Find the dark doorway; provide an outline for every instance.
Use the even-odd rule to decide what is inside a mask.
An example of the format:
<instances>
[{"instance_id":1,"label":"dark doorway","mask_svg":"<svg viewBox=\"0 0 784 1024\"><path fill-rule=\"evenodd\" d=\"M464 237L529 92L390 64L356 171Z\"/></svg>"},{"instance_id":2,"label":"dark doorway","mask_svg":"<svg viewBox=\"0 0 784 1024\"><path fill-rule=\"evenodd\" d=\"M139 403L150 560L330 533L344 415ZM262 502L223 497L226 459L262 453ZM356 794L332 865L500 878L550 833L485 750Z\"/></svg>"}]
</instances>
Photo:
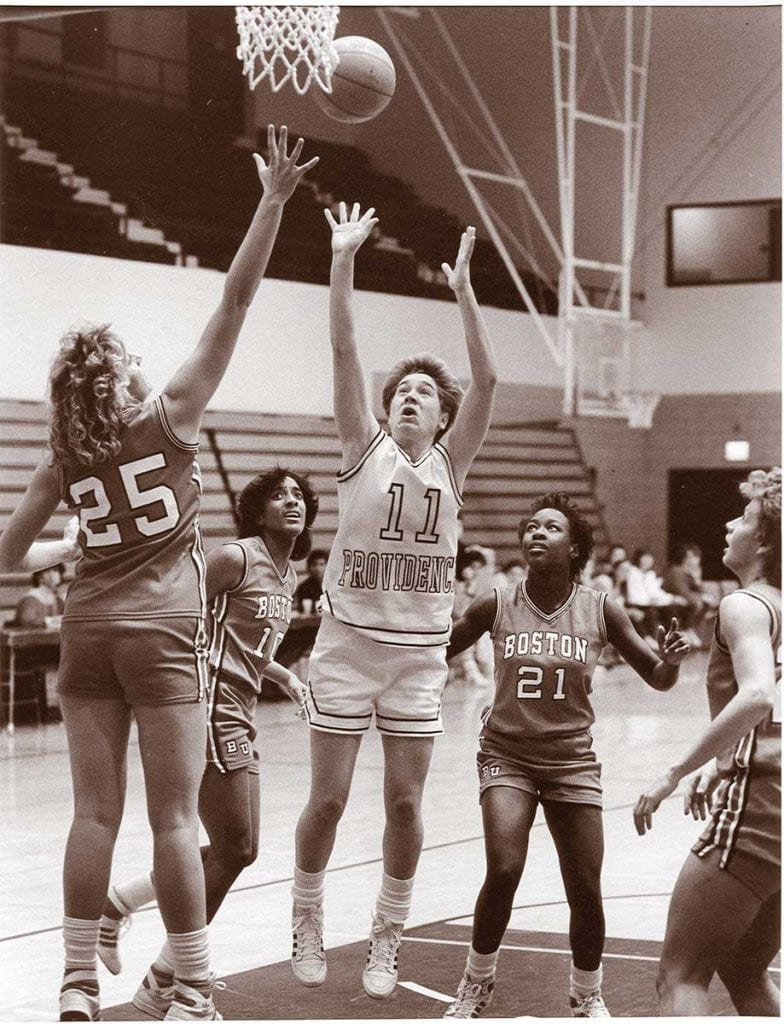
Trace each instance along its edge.
<instances>
[{"instance_id":1,"label":"dark doorway","mask_svg":"<svg viewBox=\"0 0 784 1024\"><path fill-rule=\"evenodd\" d=\"M745 502L738 489L738 484L747 478L750 468L705 469L670 470L668 489L668 549L670 559L680 542L695 541L703 552L702 565L704 578L713 580L730 579L732 575L721 562L725 544L725 523L742 512Z\"/></svg>"},{"instance_id":2,"label":"dark doorway","mask_svg":"<svg viewBox=\"0 0 784 1024\"><path fill-rule=\"evenodd\" d=\"M189 83L192 111L205 117L209 123L226 129L227 133L241 134L244 126L244 80L241 63L236 56L238 37L234 16L234 7L190 7L187 14L189 67Z\"/></svg>"}]
</instances>

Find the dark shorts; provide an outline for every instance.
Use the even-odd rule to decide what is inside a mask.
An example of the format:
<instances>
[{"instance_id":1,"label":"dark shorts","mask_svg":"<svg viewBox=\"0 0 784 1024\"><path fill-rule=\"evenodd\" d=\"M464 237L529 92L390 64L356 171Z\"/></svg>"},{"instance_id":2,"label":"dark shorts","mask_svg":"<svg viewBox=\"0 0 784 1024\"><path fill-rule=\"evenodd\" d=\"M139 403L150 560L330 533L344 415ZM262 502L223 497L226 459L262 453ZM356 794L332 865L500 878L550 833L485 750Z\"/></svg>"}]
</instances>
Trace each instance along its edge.
<instances>
[{"instance_id":1,"label":"dark shorts","mask_svg":"<svg viewBox=\"0 0 784 1024\"><path fill-rule=\"evenodd\" d=\"M256 736L255 717L259 696L252 687L233 679L213 676L210 681L208 717L207 761L223 773L245 768L258 773L258 756L253 744Z\"/></svg>"},{"instance_id":2,"label":"dark shorts","mask_svg":"<svg viewBox=\"0 0 784 1024\"><path fill-rule=\"evenodd\" d=\"M773 774L756 775L753 770L740 769L721 785L710 822L691 850L700 857L705 857L715 850L718 855L718 867L729 872L763 902L781 888L781 779Z\"/></svg>"},{"instance_id":3,"label":"dark shorts","mask_svg":"<svg viewBox=\"0 0 784 1024\"><path fill-rule=\"evenodd\" d=\"M207 644L203 622L197 617L173 617L151 619L100 621L63 621L61 629L61 649L57 691L64 695L120 699L132 706L174 703L197 703L205 698L207 678Z\"/></svg>"},{"instance_id":4,"label":"dark shorts","mask_svg":"<svg viewBox=\"0 0 784 1024\"><path fill-rule=\"evenodd\" d=\"M480 784L480 801L484 791L493 786L508 786L528 792L542 800L578 803L602 807L601 767L592 748L591 734L583 734L550 744L539 741L523 744L513 753L494 745L483 736L480 740L481 748L477 754L477 766Z\"/></svg>"}]
</instances>

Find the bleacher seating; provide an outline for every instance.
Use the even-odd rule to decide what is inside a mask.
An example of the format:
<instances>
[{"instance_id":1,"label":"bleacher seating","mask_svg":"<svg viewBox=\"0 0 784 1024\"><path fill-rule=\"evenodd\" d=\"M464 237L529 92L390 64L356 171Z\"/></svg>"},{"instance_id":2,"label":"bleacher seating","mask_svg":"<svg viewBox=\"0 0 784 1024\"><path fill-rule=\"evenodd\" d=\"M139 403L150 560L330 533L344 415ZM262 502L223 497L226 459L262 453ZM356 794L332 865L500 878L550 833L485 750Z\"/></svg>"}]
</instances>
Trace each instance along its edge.
<instances>
[{"instance_id":1,"label":"bleacher seating","mask_svg":"<svg viewBox=\"0 0 784 1024\"><path fill-rule=\"evenodd\" d=\"M112 197L143 230L158 231L202 266L226 271L254 212L259 193L249 149L266 152L266 131L253 140L237 140L218 127L182 110L176 112L71 87L52 89L48 82L5 75L1 83L5 118L88 179L92 188ZM267 276L325 284L329 281L330 252L323 216L324 205L344 198L376 207L383 220L357 262L356 286L361 289L448 300L453 298L440 270L442 261L453 259L463 225L453 213L421 203L409 185L374 168L366 154L354 146L309 139L302 157L319 154L320 162L289 202ZM117 216L110 207L75 202L54 167L20 163L18 155L3 147L2 154L0 241L164 262L176 261L166 246L128 240L117 229ZM523 310L523 303L492 243L479 239L472 263L472 279L480 303ZM558 298L529 273L520 271L541 312L555 313Z\"/></svg>"},{"instance_id":2,"label":"bleacher seating","mask_svg":"<svg viewBox=\"0 0 784 1024\"><path fill-rule=\"evenodd\" d=\"M280 415L208 410L204 417L199 461L204 485L201 518L207 550L235 536L229 491L236 494L255 474L279 464L309 473L320 498L320 507L314 530L314 546L330 547L338 523L336 475L340 460L340 448L332 417ZM558 425L493 425L469 474L464 491L464 541L494 548L500 563L519 554L516 535L518 522L535 496L549 489L563 489L572 494L593 525L596 544L607 543L608 538L601 511L572 431ZM45 406L40 402L0 400L0 532L18 503L32 471L41 456L46 437ZM1 578L0 616L7 615L28 583L27 575ZM52 540L60 535L69 515L62 505L48 524L42 537Z\"/></svg>"}]
</instances>

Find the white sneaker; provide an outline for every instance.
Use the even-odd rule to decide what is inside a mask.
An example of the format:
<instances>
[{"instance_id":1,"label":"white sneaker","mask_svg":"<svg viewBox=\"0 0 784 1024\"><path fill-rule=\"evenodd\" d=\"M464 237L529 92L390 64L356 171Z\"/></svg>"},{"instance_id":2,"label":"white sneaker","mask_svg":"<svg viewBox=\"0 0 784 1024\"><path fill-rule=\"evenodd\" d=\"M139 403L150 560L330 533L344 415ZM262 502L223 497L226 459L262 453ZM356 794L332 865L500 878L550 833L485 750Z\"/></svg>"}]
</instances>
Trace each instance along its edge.
<instances>
[{"instance_id":1,"label":"white sneaker","mask_svg":"<svg viewBox=\"0 0 784 1024\"><path fill-rule=\"evenodd\" d=\"M167 974L152 964L132 999L132 1005L144 1013L159 1020L164 1020L175 997L175 984L173 974Z\"/></svg>"},{"instance_id":2,"label":"white sneaker","mask_svg":"<svg viewBox=\"0 0 784 1024\"><path fill-rule=\"evenodd\" d=\"M374 915L370 936L367 960L363 975L363 986L369 996L380 999L389 996L397 984L398 974L397 968L398 954L402 939L403 924L386 921L385 919Z\"/></svg>"},{"instance_id":3,"label":"white sneaker","mask_svg":"<svg viewBox=\"0 0 784 1024\"><path fill-rule=\"evenodd\" d=\"M98 986L95 970L67 969L64 976L59 998L59 1020L78 1020L97 1021L100 1017L100 1004Z\"/></svg>"},{"instance_id":4,"label":"white sneaker","mask_svg":"<svg viewBox=\"0 0 784 1024\"><path fill-rule=\"evenodd\" d=\"M319 905L306 905L294 904L292 911L292 949L291 962L293 971L297 979L305 986L314 987L322 985L326 979L327 966L323 943L323 907Z\"/></svg>"},{"instance_id":5,"label":"white sneaker","mask_svg":"<svg viewBox=\"0 0 784 1024\"><path fill-rule=\"evenodd\" d=\"M118 944L121 936L131 925L131 916L130 912L125 913L126 909L115 888L112 884L106 900L113 905L115 909L123 912L124 916L116 920L109 917L104 913L101 919L97 952L102 962L113 975L118 975L121 971L121 963Z\"/></svg>"},{"instance_id":6,"label":"white sneaker","mask_svg":"<svg viewBox=\"0 0 784 1024\"><path fill-rule=\"evenodd\" d=\"M178 979L174 986L174 997L163 1020L195 1021L206 1020L224 1020L216 1008L211 994L207 995L197 989ZM210 980L211 988L214 983L214 975Z\"/></svg>"},{"instance_id":7,"label":"white sneaker","mask_svg":"<svg viewBox=\"0 0 784 1024\"><path fill-rule=\"evenodd\" d=\"M602 997L601 993L598 990L587 995L578 997L572 996L570 998L571 1012L573 1017L611 1017Z\"/></svg>"},{"instance_id":8,"label":"white sneaker","mask_svg":"<svg viewBox=\"0 0 784 1024\"><path fill-rule=\"evenodd\" d=\"M466 970L461 980L455 999L444 1013L443 1017L468 1018L478 1018L491 1003L494 987L494 976L480 980L473 979Z\"/></svg>"}]
</instances>

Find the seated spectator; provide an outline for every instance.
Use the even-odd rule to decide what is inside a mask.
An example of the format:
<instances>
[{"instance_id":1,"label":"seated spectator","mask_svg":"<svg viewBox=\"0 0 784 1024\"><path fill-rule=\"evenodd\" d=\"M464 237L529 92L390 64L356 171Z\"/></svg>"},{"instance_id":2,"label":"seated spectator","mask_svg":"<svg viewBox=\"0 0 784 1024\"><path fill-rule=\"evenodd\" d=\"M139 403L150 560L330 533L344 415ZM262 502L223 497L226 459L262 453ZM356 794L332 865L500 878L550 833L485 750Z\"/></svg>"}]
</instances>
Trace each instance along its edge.
<instances>
[{"instance_id":1,"label":"seated spectator","mask_svg":"<svg viewBox=\"0 0 784 1024\"><path fill-rule=\"evenodd\" d=\"M488 559L479 545L466 547L461 575L455 580L455 596L452 615L453 620L459 618L478 593L490 588L493 580L487 579ZM488 678L492 678L493 665L492 640L487 650L487 644L476 644L453 659L449 667L449 681L463 679L474 685L484 687ZM483 640L490 638L486 635Z\"/></svg>"},{"instance_id":2,"label":"seated spectator","mask_svg":"<svg viewBox=\"0 0 784 1024\"><path fill-rule=\"evenodd\" d=\"M323 578L329 552L324 549L313 549L306 560L307 577L300 583L295 592L293 606L295 611L302 614L311 614L319 612L319 603L322 593Z\"/></svg>"},{"instance_id":3,"label":"seated spectator","mask_svg":"<svg viewBox=\"0 0 784 1024\"><path fill-rule=\"evenodd\" d=\"M615 544L609 548L608 560L610 564L614 583L614 597L625 604L626 600L626 581L631 563L630 563L625 545Z\"/></svg>"},{"instance_id":4,"label":"seated spectator","mask_svg":"<svg viewBox=\"0 0 784 1024\"><path fill-rule=\"evenodd\" d=\"M663 587L669 593L684 599L682 628L692 648L699 649L704 647L699 631L708 613L717 607L715 600L704 591L702 581L701 550L695 542L686 542L679 545L676 550L674 559L666 569L663 580Z\"/></svg>"},{"instance_id":5,"label":"seated spectator","mask_svg":"<svg viewBox=\"0 0 784 1024\"><path fill-rule=\"evenodd\" d=\"M644 549L636 549L626 574L626 609L640 634L652 648L658 649L656 638L656 631L659 624L668 626L673 615L677 616L683 606L683 598L667 593L662 587L662 581L655 571L655 561L652 553ZM632 618L633 611L639 614Z\"/></svg>"},{"instance_id":6,"label":"seated spectator","mask_svg":"<svg viewBox=\"0 0 784 1024\"><path fill-rule=\"evenodd\" d=\"M498 585L506 586L519 583L524 580L526 573L526 568L523 562L519 559L512 559L505 562L501 568L501 572L496 574L499 580Z\"/></svg>"},{"instance_id":7,"label":"seated spectator","mask_svg":"<svg viewBox=\"0 0 784 1024\"><path fill-rule=\"evenodd\" d=\"M584 571L583 577L587 586L611 594L615 592L615 582L613 572L613 567L608 557L589 559Z\"/></svg>"},{"instance_id":8,"label":"seated spectator","mask_svg":"<svg viewBox=\"0 0 784 1024\"><path fill-rule=\"evenodd\" d=\"M42 627L47 624L47 619L58 619L62 614L64 605L63 584L65 565L59 564L32 574L31 589L24 594L17 603L13 624L17 626Z\"/></svg>"}]
</instances>

